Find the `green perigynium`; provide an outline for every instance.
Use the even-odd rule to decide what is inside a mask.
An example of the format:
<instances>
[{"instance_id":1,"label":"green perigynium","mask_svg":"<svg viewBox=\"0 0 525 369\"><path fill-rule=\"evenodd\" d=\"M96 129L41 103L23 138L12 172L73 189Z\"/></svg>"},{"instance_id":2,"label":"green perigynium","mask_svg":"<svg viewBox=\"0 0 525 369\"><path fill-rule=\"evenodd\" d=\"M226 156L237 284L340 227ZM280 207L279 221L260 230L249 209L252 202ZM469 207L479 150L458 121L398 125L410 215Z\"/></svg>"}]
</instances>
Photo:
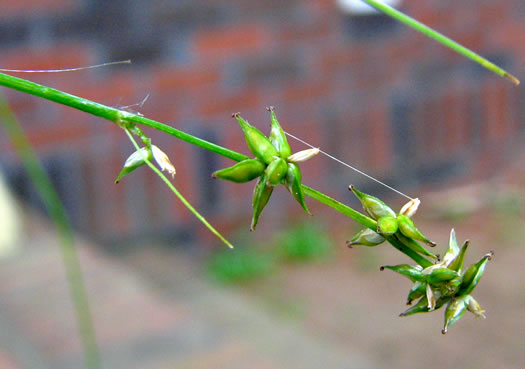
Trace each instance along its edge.
<instances>
[{"instance_id":1,"label":"green perigynium","mask_svg":"<svg viewBox=\"0 0 525 369\"><path fill-rule=\"evenodd\" d=\"M435 243L426 238L415 226L413 222L410 218L415 214L420 203L419 199L412 199L403 206L398 214L382 201L376 197L366 194L358 190L352 185L348 187L360 201L366 213L377 222L377 227L374 232L380 237L373 236L374 230L362 230L351 240L346 242L348 246L358 245L373 246L378 245L388 237L394 237L414 252L437 259L436 255L432 254L416 241L421 241L426 243L431 246L435 246Z\"/></svg>"},{"instance_id":2,"label":"green perigynium","mask_svg":"<svg viewBox=\"0 0 525 369\"><path fill-rule=\"evenodd\" d=\"M418 302L399 316L406 316L423 312L429 312L438 309L446 304L445 315L445 322L441 333L446 334L449 327L459 320L467 310L479 317L485 317L484 312L479 304L471 295L481 278L487 263L491 259L493 252L486 253L479 261L463 271L463 260L470 241L466 241L462 248L458 247L454 229L451 229L449 245L442 261L423 269L419 266L402 265L381 267L381 270L390 269L409 278L414 284L409 293L407 304L411 304L413 300L419 298Z\"/></svg>"},{"instance_id":3,"label":"green perigynium","mask_svg":"<svg viewBox=\"0 0 525 369\"><path fill-rule=\"evenodd\" d=\"M122 169L115 181L115 183L119 183L122 177L130 173L139 167L146 164L145 160L152 161L153 158L162 171L167 171L173 177L176 172L175 168L170 161L167 155L160 149L154 145L150 145L150 147L145 146L136 151L128 157L124 164Z\"/></svg>"},{"instance_id":4,"label":"green perigynium","mask_svg":"<svg viewBox=\"0 0 525 369\"><path fill-rule=\"evenodd\" d=\"M237 183L243 183L248 182L262 175L266 168L266 164L258 159L246 159L234 165L234 166L217 171L212 174L212 178L218 178L231 181Z\"/></svg>"},{"instance_id":5,"label":"green perigynium","mask_svg":"<svg viewBox=\"0 0 525 369\"><path fill-rule=\"evenodd\" d=\"M347 246L350 248L355 245L360 245L364 246L373 247L381 244L386 240L381 235L368 228L365 228L360 231L350 240L346 242Z\"/></svg>"},{"instance_id":6,"label":"green perigynium","mask_svg":"<svg viewBox=\"0 0 525 369\"><path fill-rule=\"evenodd\" d=\"M275 186L283 184L306 212L310 214L304 200L304 195L301 187L302 175L298 163L309 159L319 153L319 149L310 149L299 152L292 155L286 136L276 117L273 107L269 107L271 118L271 130L268 138L255 127L251 125L237 113L232 115L238 122L244 134L248 148L255 158L243 160L231 167L214 172L211 177L227 180L238 183L244 183L259 178L254 190L252 202L253 210L251 225L251 230L255 229L262 211L268 202Z\"/></svg>"}]
</instances>

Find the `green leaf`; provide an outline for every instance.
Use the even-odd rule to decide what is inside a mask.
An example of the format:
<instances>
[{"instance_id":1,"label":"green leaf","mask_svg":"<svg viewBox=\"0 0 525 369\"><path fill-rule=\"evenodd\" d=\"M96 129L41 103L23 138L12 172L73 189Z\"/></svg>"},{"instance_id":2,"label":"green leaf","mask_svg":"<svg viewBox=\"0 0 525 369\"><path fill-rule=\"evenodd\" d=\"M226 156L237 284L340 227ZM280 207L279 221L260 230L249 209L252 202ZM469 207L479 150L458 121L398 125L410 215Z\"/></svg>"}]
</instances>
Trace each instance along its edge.
<instances>
[{"instance_id":1,"label":"green leaf","mask_svg":"<svg viewBox=\"0 0 525 369\"><path fill-rule=\"evenodd\" d=\"M260 176L264 173L266 166L263 162L258 159L246 159L236 164L231 167L216 171L212 175L213 178L217 178L231 181L237 183L243 183L248 182Z\"/></svg>"}]
</instances>

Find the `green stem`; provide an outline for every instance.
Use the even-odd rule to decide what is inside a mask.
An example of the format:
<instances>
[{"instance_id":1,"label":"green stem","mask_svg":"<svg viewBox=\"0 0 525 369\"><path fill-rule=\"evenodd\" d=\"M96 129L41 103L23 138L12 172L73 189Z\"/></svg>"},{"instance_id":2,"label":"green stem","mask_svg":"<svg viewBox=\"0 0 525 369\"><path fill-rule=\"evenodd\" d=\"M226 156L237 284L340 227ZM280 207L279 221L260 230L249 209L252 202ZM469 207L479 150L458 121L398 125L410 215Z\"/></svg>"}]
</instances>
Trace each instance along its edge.
<instances>
[{"instance_id":1,"label":"green stem","mask_svg":"<svg viewBox=\"0 0 525 369\"><path fill-rule=\"evenodd\" d=\"M80 263L74 242L74 237L67 214L48 176L20 126L13 115L2 95L0 95L0 118L7 133L30 178L33 182L53 222L59 238L59 243L70 292L72 299L80 335L83 344L86 363L87 367L93 369L101 368L101 361L90 311L88 297L82 274Z\"/></svg>"},{"instance_id":2,"label":"green stem","mask_svg":"<svg viewBox=\"0 0 525 369\"><path fill-rule=\"evenodd\" d=\"M359 212L324 194L316 190L305 185L302 185L302 189L305 195L307 195L316 200L330 207L344 215L351 218L364 226L369 228L375 231L377 228L377 222L371 218Z\"/></svg>"},{"instance_id":3,"label":"green stem","mask_svg":"<svg viewBox=\"0 0 525 369\"><path fill-rule=\"evenodd\" d=\"M382 12L433 39L447 47L468 58L497 74L508 79L518 86L520 82L517 78L480 55L427 26L411 17L387 5L380 1L372 0L362 0Z\"/></svg>"},{"instance_id":4,"label":"green stem","mask_svg":"<svg viewBox=\"0 0 525 369\"><path fill-rule=\"evenodd\" d=\"M236 161L240 161L250 158L247 156L228 149L191 135L159 122L134 114L116 109L57 90L15 77L0 73L0 84L7 87L72 107L114 122L118 122L122 119L131 122L151 127L157 130L171 135L179 139L226 157ZM375 221L347 206L315 190L303 185L305 194L355 220L363 225L375 230L376 225ZM394 240L392 243L396 248L423 266L428 266L430 262L418 254L409 249L405 246Z\"/></svg>"},{"instance_id":5,"label":"green stem","mask_svg":"<svg viewBox=\"0 0 525 369\"><path fill-rule=\"evenodd\" d=\"M0 85L65 105L111 121L115 122L124 115L125 119L132 122L153 128L171 135L179 139L234 160L239 161L249 158L247 156L225 148L176 129L172 127L139 115L129 113L73 95L29 81L12 76L0 73Z\"/></svg>"},{"instance_id":6,"label":"green stem","mask_svg":"<svg viewBox=\"0 0 525 369\"><path fill-rule=\"evenodd\" d=\"M205 219L186 199L175 187L163 173L156 167L144 156L143 159L146 164L163 180L170 189L179 199L194 215L198 219L217 237L225 244L230 248L234 248L234 246L227 240ZM138 145L131 134L128 129L124 129L124 130L130 139L136 150L139 151L140 149Z\"/></svg>"},{"instance_id":7,"label":"green stem","mask_svg":"<svg viewBox=\"0 0 525 369\"><path fill-rule=\"evenodd\" d=\"M332 198L316 190L305 185L301 185L305 194L318 201L351 218L364 226L376 231L377 229L377 225L376 221L369 217L364 215ZM394 247L409 257L424 268L425 268L433 264L423 256L415 252L393 237L385 237L392 245Z\"/></svg>"}]
</instances>

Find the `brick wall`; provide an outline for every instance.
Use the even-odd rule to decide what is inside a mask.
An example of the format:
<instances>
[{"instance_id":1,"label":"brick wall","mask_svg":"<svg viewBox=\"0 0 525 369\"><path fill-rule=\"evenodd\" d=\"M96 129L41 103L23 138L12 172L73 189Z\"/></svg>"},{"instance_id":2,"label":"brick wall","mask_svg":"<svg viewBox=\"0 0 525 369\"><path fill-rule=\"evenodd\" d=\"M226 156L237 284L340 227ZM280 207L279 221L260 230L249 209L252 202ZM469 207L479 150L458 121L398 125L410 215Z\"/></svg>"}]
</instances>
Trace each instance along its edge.
<instances>
[{"instance_id":1,"label":"brick wall","mask_svg":"<svg viewBox=\"0 0 525 369\"><path fill-rule=\"evenodd\" d=\"M510 158L523 139L525 108L523 91L384 16L352 17L341 15L333 0L273 0L185 1L21 0L0 2L0 67L22 69L64 68L122 59L133 59L133 65L74 73L26 75L29 79L112 106L134 104L150 93L149 101L139 110L145 115L239 151L247 152L239 128L229 115L238 110L256 126L268 131L269 119L264 107L273 104L285 129L393 185L414 190L414 186L489 175ZM118 128L88 115L13 91L4 91L54 179L78 229L105 240L155 234L160 236L191 235L201 227L152 175L143 170L114 186L113 180L132 148ZM525 33L525 7L520 0L486 0L473 3L466 0L405 0L401 9L517 73L525 59L525 47L520 37ZM176 186L209 218L226 230L239 222L248 227L252 185L238 185L210 180L209 173L216 168L230 165L229 161L154 132L147 132L171 156L177 168ZM346 187L350 182L377 190L369 181L321 157L304 164L305 182L344 200L349 198ZM0 138L1 164L20 194L30 199L36 198L2 134ZM300 210L285 194L276 194L287 207L283 213L277 206L268 206L277 221ZM294 142L296 150L304 148Z\"/></svg>"}]
</instances>

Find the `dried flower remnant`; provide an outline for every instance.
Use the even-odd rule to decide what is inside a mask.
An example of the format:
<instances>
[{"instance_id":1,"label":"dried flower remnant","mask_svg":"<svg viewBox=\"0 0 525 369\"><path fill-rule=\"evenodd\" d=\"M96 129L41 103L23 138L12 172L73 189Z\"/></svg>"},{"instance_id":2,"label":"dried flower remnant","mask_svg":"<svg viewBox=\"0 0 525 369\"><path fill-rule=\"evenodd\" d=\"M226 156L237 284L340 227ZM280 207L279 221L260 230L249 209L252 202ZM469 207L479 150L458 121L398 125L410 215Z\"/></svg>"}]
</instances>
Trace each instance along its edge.
<instances>
[{"instance_id":1,"label":"dried flower remnant","mask_svg":"<svg viewBox=\"0 0 525 369\"><path fill-rule=\"evenodd\" d=\"M290 162L297 163L305 161L319 154L320 150L319 148L311 148L313 149L308 149L300 151L290 156L286 159Z\"/></svg>"},{"instance_id":2,"label":"dried flower remnant","mask_svg":"<svg viewBox=\"0 0 525 369\"><path fill-rule=\"evenodd\" d=\"M174 177L176 172L175 168L170 161L167 155L160 149L156 145L151 145L151 150L147 147L143 147L131 154L126 160L121 171L117 177L114 183L119 183L122 178L136 169L146 163L145 160L152 161L153 158L162 171L166 171Z\"/></svg>"},{"instance_id":3,"label":"dried flower remnant","mask_svg":"<svg viewBox=\"0 0 525 369\"><path fill-rule=\"evenodd\" d=\"M400 211L399 214L404 215L410 218L414 215L419 207L421 201L417 198L414 199L412 199L404 205L403 206Z\"/></svg>"},{"instance_id":4,"label":"dried flower remnant","mask_svg":"<svg viewBox=\"0 0 525 369\"><path fill-rule=\"evenodd\" d=\"M173 178L176 173L175 167L173 165L166 154L156 146L155 145L151 145L151 149L153 154L153 157L161 169L163 171L167 171L172 177Z\"/></svg>"}]
</instances>

